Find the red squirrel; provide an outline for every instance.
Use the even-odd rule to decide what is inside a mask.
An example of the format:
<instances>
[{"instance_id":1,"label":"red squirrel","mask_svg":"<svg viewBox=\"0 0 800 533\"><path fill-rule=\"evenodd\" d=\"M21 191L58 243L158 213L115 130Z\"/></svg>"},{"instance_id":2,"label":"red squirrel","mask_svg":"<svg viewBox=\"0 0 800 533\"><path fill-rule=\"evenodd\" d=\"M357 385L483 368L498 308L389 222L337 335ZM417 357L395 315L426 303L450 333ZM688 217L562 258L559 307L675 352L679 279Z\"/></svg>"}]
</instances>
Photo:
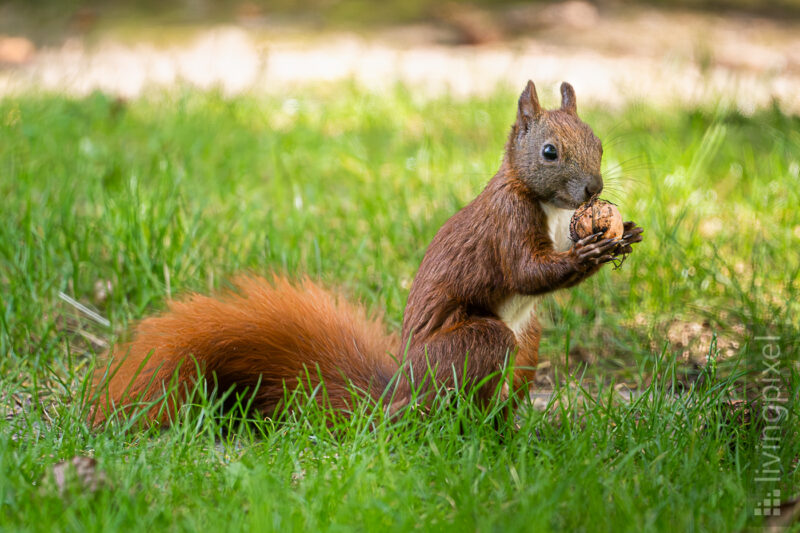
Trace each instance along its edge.
<instances>
[{"instance_id":1,"label":"red squirrel","mask_svg":"<svg viewBox=\"0 0 800 533\"><path fill-rule=\"evenodd\" d=\"M549 111L541 108L533 81L529 81L518 101L518 112L507 142L501 167L482 192L441 227L428 248L409 293L400 338L388 335L381 321L307 280L296 284L276 275L272 280L248 277L237 280L238 290L214 298L196 294L170 304L167 313L139 322L131 342L113 348L118 361L97 369L94 380L95 400L89 419L98 426L117 409L129 411L161 396L169 383L177 381L177 389L166 408L151 407L145 417L166 425L200 374L213 376L220 391L234 387L254 393L252 406L264 416L272 415L286 395L300 381L315 388L322 378L330 408L348 410L354 388L377 398L386 392L396 374L395 406L408 401L412 390L411 376L422 376L431 367L438 385L451 386L455 380L476 390L478 400L487 401L498 389L500 373L510 354L516 354L512 392L519 397L527 394L537 363L541 328L533 311L539 295L578 284L642 239L642 227L626 221L622 240L602 239L600 232L573 243L569 238L569 223L575 208L603 190L601 170L602 145L589 126L578 118L574 89L567 83L561 84L561 108ZM422 383L419 390L431 389L431 383Z\"/></svg>"}]
</instances>

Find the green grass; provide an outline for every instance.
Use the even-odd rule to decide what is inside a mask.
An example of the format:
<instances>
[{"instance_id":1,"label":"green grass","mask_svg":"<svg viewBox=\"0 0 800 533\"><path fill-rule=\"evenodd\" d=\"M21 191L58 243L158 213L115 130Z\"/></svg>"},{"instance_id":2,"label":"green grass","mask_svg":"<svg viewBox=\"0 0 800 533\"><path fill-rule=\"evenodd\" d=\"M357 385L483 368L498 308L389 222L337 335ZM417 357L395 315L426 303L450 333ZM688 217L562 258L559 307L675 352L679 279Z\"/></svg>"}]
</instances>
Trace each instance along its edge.
<instances>
[{"instance_id":1,"label":"green grass","mask_svg":"<svg viewBox=\"0 0 800 533\"><path fill-rule=\"evenodd\" d=\"M753 520L751 507L761 488L752 479L764 460L760 416L745 424L732 419L726 400L746 394L759 398L763 335L775 336L785 362L795 358L799 338L800 120L770 108L749 118L723 109L663 109L642 105L616 111L589 108L581 113L605 142L606 196L646 229L645 240L617 272L608 268L581 286L547 298L541 311L546 329L541 349L558 390L548 412L524 411L517 430L487 422L466 403L421 417L411 413L392 423L365 406L353 419L326 427L325 416L312 408L300 420L254 421L231 430L232 418L216 418L209 399L172 430L90 432L81 421L80 389L93 356L137 319L163 308L167 299L189 290L212 291L240 271L303 273L340 287L399 327L407 292L427 243L447 217L475 196L497 168L516 102L514 93L499 91L487 100L420 99L401 87L380 96L338 84L300 95L225 99L216 93L182 92L123 102L98 94L82 99L38 95L0 100L0 299L0 390L5 402L32 400L0 424L0 525L21 530L197 529L310 530L557 530L738 530ZM787 496L798 489L797 399L800 381L796 367L780 385L790 416L781 437L779 485ZM95 456L109 483L94 493L74 482L61 494L49 479L53 464L76 455ZM61 290L110 319L111 329L90 321L58 298ZM674 332L691 325L717 337L716 347L697 342L682 346ZM615 382L638 390L634 403L619 402Z\"/></svg>"}]
</instances>

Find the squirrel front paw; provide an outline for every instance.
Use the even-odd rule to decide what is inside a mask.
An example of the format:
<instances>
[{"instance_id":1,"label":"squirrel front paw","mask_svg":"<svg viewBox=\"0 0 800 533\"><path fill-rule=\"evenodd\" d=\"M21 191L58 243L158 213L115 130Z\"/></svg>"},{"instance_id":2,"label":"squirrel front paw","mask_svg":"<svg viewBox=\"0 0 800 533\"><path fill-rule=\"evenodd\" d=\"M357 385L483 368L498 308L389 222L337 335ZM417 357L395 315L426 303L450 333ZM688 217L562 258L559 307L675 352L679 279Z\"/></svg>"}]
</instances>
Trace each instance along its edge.
<instances>
[{"instance_id":1,"label":"squirrel front paw","mask_svg":"<svg viewBox=\"0 0 800 533\"><path fill-rule=\"evenodd\" d=\"M632 251L632 244L634 244L642 241L643 228L639 226L633 221L628 221L623 224L623 235L613 253L614 257L631 253Z\"/></svg>"},{"instance_id":2,"label":"squirrel front paw","mask_svg":"<svg viewBox=\"0 0 800 533\"><path fill-rule=\"evenodd\" d=\"M604 232L598 232L576 242L570 251L577 264L578 270L588 270L592 268L608 262L614 259L614 249L619 246L620 241L611 238L600 240Z\"/></svg>"}]
</instances>

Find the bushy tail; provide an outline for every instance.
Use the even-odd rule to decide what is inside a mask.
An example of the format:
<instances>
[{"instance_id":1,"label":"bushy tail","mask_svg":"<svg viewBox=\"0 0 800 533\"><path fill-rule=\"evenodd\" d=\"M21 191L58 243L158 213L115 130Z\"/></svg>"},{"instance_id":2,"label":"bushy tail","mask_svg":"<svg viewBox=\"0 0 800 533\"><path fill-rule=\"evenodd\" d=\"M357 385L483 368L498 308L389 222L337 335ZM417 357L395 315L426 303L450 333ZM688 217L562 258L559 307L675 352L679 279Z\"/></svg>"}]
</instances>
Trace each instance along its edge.
<instances>
[{"instance_id":1,"label":"bushy tail","mask_svg":"<svg viewBox=\"0 0 800 533\"><path fill-rule=\"evenodd\" d=\"M235 282L237 289L215 298L194 294L184 300L171 303L166 313L143 320L136 328L133 341L114 347L109 363L100 367L94 377L94 403L90 417L95 425L100 424L117 409L129 410L161 397L172 379L177 379L177 389L166 408L152 407L146 416L165 424L197 381L198 370L207 377L214 376L219 390L224 391L233 386L240 390L256 391L252 406L263 414L271 415L285 395L285 390L293 390L299 379L315 388L322 377L330 406L336 409L346 409L353 387L377 396L384 391L399 366L389 353L397 353L398 341L388 337L380 319L369 318L363 308L351 305L308 280L295 284L276 276L271 282L262 278L242 277Z\"/></svg>"}]
</instances>

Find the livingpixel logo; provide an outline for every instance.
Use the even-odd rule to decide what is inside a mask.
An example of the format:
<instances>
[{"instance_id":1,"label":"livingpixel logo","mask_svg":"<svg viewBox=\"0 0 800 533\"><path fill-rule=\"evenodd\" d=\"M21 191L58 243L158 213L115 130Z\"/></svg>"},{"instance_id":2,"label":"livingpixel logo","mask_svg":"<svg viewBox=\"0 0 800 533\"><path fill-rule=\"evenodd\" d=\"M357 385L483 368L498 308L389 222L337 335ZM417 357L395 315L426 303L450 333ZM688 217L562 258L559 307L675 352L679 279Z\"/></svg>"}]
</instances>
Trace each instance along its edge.
<instances>
[{"instance_id":1,"label":"livingpixel logo","mask_svg":"<svg viewBox=\"0 0 800 533\"><path fill-rule=\"evenodd\" d=\"M753 511L755 516L779 516L781 511L780 507L781 503L780 494L780 489L774 489L771 493L766 495L763 500L759 501L755 506Z\"/></svg>"},{"instance_id":2,"label":"livingpixel logo","mask_svg":"<svg viewBox=\"0 0 800 533\"><path fill-rule=\"evenodd\" d=\"M779 487L782 472L781 455L783 432L789 417L789 411L785 405L789 400L785 387L787 366L779 344L780 338L773 336L755 336L754 340L761 344L757 381L759 385L762 407L759 414L764 425L761 431L761 443L756 474L753 480L756 484L756 500L753 507L753 515L760 517L780 516L781 511L781 491Z\"/></svg>"}]
</instances>

